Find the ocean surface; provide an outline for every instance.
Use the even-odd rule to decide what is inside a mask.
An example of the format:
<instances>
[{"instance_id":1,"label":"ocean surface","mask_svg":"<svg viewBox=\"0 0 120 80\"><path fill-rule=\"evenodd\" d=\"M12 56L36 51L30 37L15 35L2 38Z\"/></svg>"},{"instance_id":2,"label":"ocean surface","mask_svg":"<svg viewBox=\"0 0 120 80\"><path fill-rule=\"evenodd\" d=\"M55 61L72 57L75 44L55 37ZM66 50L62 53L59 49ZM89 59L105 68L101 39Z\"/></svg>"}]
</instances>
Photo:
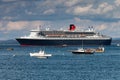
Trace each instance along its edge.
<instances>
[{"instance_id":1,"label":"ocean surface","mask_svg":"<svg viewBox=\"0 0 120 80\"><path fill-rule=\"evenodd\" d=\"M58 46L25 46L15 45L9 44L11 45L0 45L0 80L120 80L120 46L113 45L109 46L104 46L105 48L105 52L103 53L96 53L87 55L83 54L79 55L72 54L69 50L73 50L78 48L81 46L68 46L64 47ZM42 58L30 57L29 53L32 52L38 52L39 50L43 50L47 53L49 53L53 55L53 56L46 59ZM99 46L97 46L85 46L83 47L92 48L90 47L95 48ZM12 48L15 50L6 50L10 48Z\"/></svg>"}]
</instances>

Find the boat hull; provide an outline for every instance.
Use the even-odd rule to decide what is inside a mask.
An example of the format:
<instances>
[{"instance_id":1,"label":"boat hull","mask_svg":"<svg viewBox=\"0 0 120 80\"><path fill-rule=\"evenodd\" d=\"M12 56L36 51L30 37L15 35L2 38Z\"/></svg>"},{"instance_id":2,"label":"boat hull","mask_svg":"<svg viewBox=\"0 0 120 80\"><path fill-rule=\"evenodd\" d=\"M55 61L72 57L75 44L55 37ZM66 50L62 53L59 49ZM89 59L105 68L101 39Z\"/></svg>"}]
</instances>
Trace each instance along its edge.
<instances>
[{"instance_id":1,"label":"boat hull","mask_svg":"<svg viewBox=\"0 0 120 80\"><path fill-rule=\"evenodd\" d=\"M30 53L30 56L35 57L49 57L53 55L50 54L43 54L35 53L37 54L33 53Z\"/></svg>"},{"instance_id":2,"label":"boat hull","mask_svg":"<svg viewBox=\"0 0 120 80\"><path fill-rule=\"evenodd\" d=\"M80 52L74 51L71 53L76 54L93 54L95 52Z\"/></svg>"},{"instance_id":3,"label":"boat hull","mask_svg":"<svg viewBox=\"0 0 120 80\"><path fill-rule=\"evenodd\" d=\"M49 39L27 39L17 38L16 40L21 44L19 45L28 46L63 46L64 45L68 46L73 45L82 45L82 40L85 46L86 45L111 45L111 40L113 39L104 39L98 40L100 39L95 39L89 40L91 39L87 39L83 40L85 39L80 40L82 39L78 40L79 39L75 40L69 40L65 39L67 40L57 39L51 39L53 40Z\"/></svg>"}]
</instances>

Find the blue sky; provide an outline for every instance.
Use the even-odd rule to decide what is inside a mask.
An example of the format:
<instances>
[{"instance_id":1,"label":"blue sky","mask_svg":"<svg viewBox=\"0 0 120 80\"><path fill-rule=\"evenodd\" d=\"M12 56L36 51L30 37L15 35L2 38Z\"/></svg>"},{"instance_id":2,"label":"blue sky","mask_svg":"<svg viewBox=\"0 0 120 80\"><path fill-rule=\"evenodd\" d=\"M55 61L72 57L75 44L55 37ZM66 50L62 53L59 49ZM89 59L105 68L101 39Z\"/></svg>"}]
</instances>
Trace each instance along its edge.
<instances>
[{"instance_id":1,"label":"blue sky","mask_svg":"<svg viewBox=\"0 0 120 80\"><path fill-rule=\"evenodd\" d=\"M114 38L118 38L120 34L120 0L0 0L0 39L4 40L5 39L16 39L14 38L19 37L30 34L29 33L29 30L37 28L37 26L41 25L43 29L44 28L49 27L52 29L56 29L60 28L67 29L70 23L71 24L75 24L77 27L77 29L87 29L89 25L90 26L93 26L95 30L102 33L110 36Z\"/></svg>"}]
</instances>

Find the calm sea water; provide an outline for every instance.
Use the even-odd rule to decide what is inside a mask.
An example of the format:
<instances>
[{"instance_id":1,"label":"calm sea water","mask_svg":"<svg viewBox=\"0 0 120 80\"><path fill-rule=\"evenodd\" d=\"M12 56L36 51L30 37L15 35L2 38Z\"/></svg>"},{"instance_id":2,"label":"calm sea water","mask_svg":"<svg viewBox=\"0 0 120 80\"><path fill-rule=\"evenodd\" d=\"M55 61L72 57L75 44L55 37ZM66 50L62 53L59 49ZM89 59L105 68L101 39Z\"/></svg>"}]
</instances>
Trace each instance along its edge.
<instances>
[{"instance_id":1,"label":"calm sea water","mask_svg":"<svg viewBox=\"0 0 120 80\"><path fill-rule=\"evenodd\" d=\"M47 46L37 46L25 47L17 45L1 45L0 48L0 80L120 80L120 47L113 45L109 46L105 46L105 52L103 53L96 53L91 55L87 55L81 54L83 55L77 55L73 54L68 50L73 50L79 48L80 46L63 47ZM41 49L41 50L45 50L46 53L49 53L53 55L53 56L46 59L42 59L33 57L30 57L29 54L31 52L37 52ZM14 48L14 50L12 51L7 50L7 48ZM91 47L89 46L84 46L87 47Z\"/></svg>"}]
</instances>

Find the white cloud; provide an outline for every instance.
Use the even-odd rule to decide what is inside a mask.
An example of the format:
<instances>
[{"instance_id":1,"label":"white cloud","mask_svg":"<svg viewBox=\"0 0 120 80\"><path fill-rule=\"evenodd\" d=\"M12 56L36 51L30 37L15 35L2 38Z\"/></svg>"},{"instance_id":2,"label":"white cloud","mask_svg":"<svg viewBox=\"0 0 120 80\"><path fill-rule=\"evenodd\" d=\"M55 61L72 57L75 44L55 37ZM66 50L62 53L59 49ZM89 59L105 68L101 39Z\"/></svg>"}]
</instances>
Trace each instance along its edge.
<instances>
[{"instance_id":1,"label":"white cloud","mask_svg":"<svg viewBox=\"0 0 120 80\"><path fill-rule=\"evenodd\" d=\"M96 25L95 30L100 32L101 33L105 35L112 36L110 37L115 38L119 37L120 31L120 26L119 28L120 22L119 20L119 22L107 23L99 23L101 24L96 23Z\"/></svg>"},{"instance_id":2,"label":"white cloud","mask_svg":"<svg viewBox=\"0 0 120 80\"><path fill-rule=\"evenodd\" d=\"M120 33L120 21L118 22L116 22L112 23L110 28L108 29L111 29L113 31L119 31Z\"/></svg>"},{"instance_id":3,"label":"white cloud","mask_svg":"<svg viewBox=\"0 0 120 80\"><path fill-rule=\"evenodd\" d=\"M17 20L20 19L24 19L26 18L27 20L27 17L23 17L23 16L30 15L37 16L35 15L39 16L39 19L41 19L41 15L45 14L50 16L50 14L60 14L68 16L66 15L69 14L73 14L72 16L74 17L74 15L76 16L80 15L89 16L87 15L92 15L94 16L95 14L99 15L103 15L111 17L113 17L113 14L114 13L114 15L117 14L113 12L115 12L119 10L115 10L113 11L115 4L116 1L116 4L119 4L119 1L117 0L111 2L111 4L109 1L105 2L107 1L102 2L104 1L97 1L93 0L89 1L81 0L57 0L53 1L47 0L41 0L39 1L17 1L12 3L6 4L0 5L1 7L1 11L4 11L0 14L3 15L8 16L8 14L14 16L12 15L17 16L18 16ZM53 16L53 18L59 17L57 16ZM10 0L11 1L16 1L14 0ZM9 1L9 0L5 0L5 1ZM18 13L21 12L21 14Z\"/></svg>"},{"instance_id":4,"label":"white cloud","mask_svg":"<svg viewBox=\"0 0 120 80\"><path fill-rule=\"evenodd\" d=\"M36 15L36 13L32 11L25 10L25 13L28 15Z\"/></svg>"},{"instance_id":5,"label":"white cloud","mask_svg":"<svg viewBox=\"0 0 120 80\"><path fill-rule=\"evenodd\" d=\"M55 10L51 9L49 9L43 12L43 14L45 14L49 15L55 13Z\"/></svg>"},{"instance_id":6,"label":"white cloud","mask_svg":"<svg viewBox=\"0 0 120 80\"><path fill-rule=\"evenodd\" d=\"M116 18L120 18L120 11L115 11L117 12L113 12L113 17Z\"/></svg>"},{"instance_id":7,"label":"white cloud","mask_svg":"<svg viewBox=\"0 0 120 80\"><path fill-rule=\"evenodd\" d=\"M64 2L65 6L71 7L75 5L79 2L83 0L68 0Z\"/></svg>"},{"instance_id":8,"label":"white cloud","mask_svg":"<svg viewBox=\"0 0 120 80\"><path fill-rule=\"evenodd\" d=\"M120 6L120 0L115 0L115 2L116 6Z\"/></svg>"},{"instance_id":9,"label":"white cloud","mask_svg":"<svg viewBox=\"0 0 120 80\"><path fill-rule=\"evenodd\" d=\"M96 28L96 30L102 31L106 29L107 29L107 25L105 24L101 24L102 25L98 25Z\"/></svg>"},{"instance_id":10,"label":"white cloud","mask_svg":"<svg viewBox=\"0 0 120 80\"><path fill-rule=\"evenodd\" d=\"M4 31L5 30L3 26L4 26L5 23L1 21L0 22L0 31Z\"/></svg>"},{"instance_id":11,"label":"white cloud","mask_svg":"<svg viewBox=\"0 0 120 80\"><path fill-rule=\"evenodd\" d=\"M66 12L69 13L73 13L75 15L79 15L85 13L86 13L91 9L92 5L89 5L85 7L77 6L76 6L67 10Z\"/></svg>"},{"instance_id":12,"label":"white cloud","mask_svg":"<svg viewBox=\"0 0 120 80\"><path fill-rule=\"evenodd\" d=\"M5 16L1 19L4 20L11 20L16 18L17 17Z\"/></svg>"},{"instance_id":13,"label":"white cloud","mask_svg":"<svg viewBox=\"0 0 120 80\"><path fill-rule=\"evenodd\" d=\"M103 14L108 12L112 10L113 10L113 6L105 2L101 4L100 4L97 9L92 9L93 12L99 14Z\"/></svg>"},{"instance_id":14,"label":"white cloud","mask_svg":"<svg viewBox=\"0 0 120 80\"><path fill-rule=\"evenodd\" d=\"M6 30L7 31L14 31L28 29L37 28L37 26L42 25L44 25L46 22L46 24L50 22L44 21L18 21L14 22L10 21L6 22L2 21L0 24L0 30L2 31Z\"/></svg>"},{"instance_id":15,"label":"white cloud","mask_svg":"<svg viewBox=\"0 0 120 80\"><path fill-rule=\"evenodd\" d=\"M114 5L109 4L106 2L104 2L100 4L96 7L95 8L94 4L90 4L85 6L84 7L79 5L80 6L77 5L73 7L69 7L66 11L66 13L70 13L71 14L72 13L74 15L83 15L92 14L92 15L96 14L103 15L101 14L106 14L114 9L115 8ZM111 13L111 14L112 14L113 13ZM110 14L110 13L109 13L109 14Z\"/></svg>"},{"instance_id":16,"label":"white cloud","mask_svg":"<svg viewBox=\"0 0 120 80\"><path fill-rule=\"evenodd\" d=\"M20 21L16 22L10 22L12 21L8 22L7 27L8 32L10 29L10 31L13 30L20 30L25 28L25 25L29 24L27 23L29 22L24 22Z\"/></svg>"},{"instance_id":17,"label":"white cloud","mask_svg":"<svg viewBox=\"0 0 120 80\"><path fill-rule=\"evenodd\" d=\"M5 30L10 32L11 31L15 31L27 29L34 28L34 27L36 28L37 26L46 24L47 20L46 22L42 21L36 21L35 19L36 15L38 17L37 20L40 19L38 20L44 19L44 16L42 16L43 14L48 15L49 20L53 20L52 25L55 25L56 23L56 27L59 27L58 24L64 26L65 23L65 26L70 23L73 23L84 27L92 25L97 29L100 31L111 32L113 31L115 34L116 32L120 33L120 27L119 29L120 22L113 23L114 21L113 19L113 22L109 22L109 19L107 24L103 21L106 20L109 18L112 20L114 17L115 21L119 18L120 18L120 8L119 10L120 4L120 0L100 0L101 1L92 0L88 1L84 0L57 0L53 1L49 0L45 0L29 1L24 0L20 1L14 0L1 0L3 1L0 6L0 16L2 21L0 21L0 31L4 31ZM62 20L56 21L55 20L62 16L62 15L66 17L64 18L63 16ZM28 17L29 15L31 20L32 20L32 17L34 21L23 21L21 20L26 20L30 19ZM101 22L98 22L100 21L99 19L100 16L105 16L101 18ZM53 15L51 16L50 14L55 14L55 16ZM74 20L70 22L69 21L69 20ZM9 2L11 1L16 1L14 2ZM56 16L57 14L61 16ZM68 15L68 14L72 14L73 15ZM8 2L7 4L4 2ZM13 21L9 21L11 20L15 20ZM19 21L15 21L16 20L20 20ZM94 21L97 20L99 20L99 21ZM33 16L30 16L31 14ZM47 19L46 16L45 19ZM109 33L112 34L114 33ZM95 18L94 16L95 14ZM68 23L67 21L68 19ZM93 21L91 20L95 20ZM89 16L90 15L92 16ZM99 16L96 16L97 15ZM107 19L106 18L107 16Z\"/></svg>"},{"instance_id":18,"label":"white cloud","mask_svg":"<svg viewBox=\"0 0 120 80\"><path fill-rule=\"evenodd\" d=\"M82 13L90 11L88 10L91 9L92 5L89 5L85 7L77 6L74 8L74 12L76 15L80 15L78 14Z\"/></svg>"}]
</instances>

